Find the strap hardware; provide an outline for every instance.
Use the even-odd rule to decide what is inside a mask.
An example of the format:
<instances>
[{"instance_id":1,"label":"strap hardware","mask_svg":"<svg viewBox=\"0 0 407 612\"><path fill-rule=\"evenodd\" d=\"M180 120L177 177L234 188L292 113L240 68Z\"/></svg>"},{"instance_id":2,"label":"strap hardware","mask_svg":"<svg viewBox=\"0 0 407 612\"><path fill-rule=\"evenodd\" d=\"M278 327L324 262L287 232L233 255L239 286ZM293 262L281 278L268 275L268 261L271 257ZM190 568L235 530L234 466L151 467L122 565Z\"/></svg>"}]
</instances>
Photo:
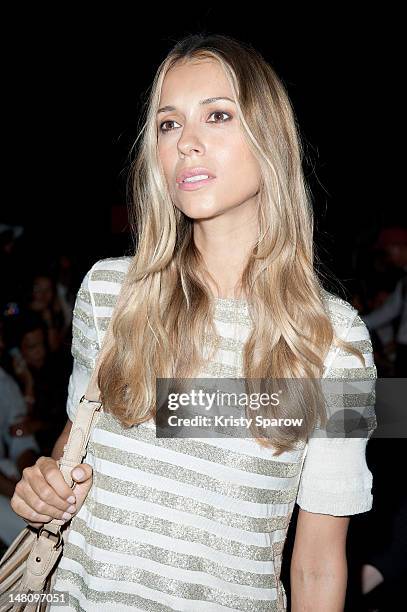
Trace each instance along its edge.
<instances>
[{"instance_id":1,"label":"strap hardware","mask_svg":"<svg viewBox=\"0 0 407 612\"><path fill-rule=\"evenodd\" d=\"M85 397L85 395L83 395L80 400L79 403L92 403L100 405L98 406L100 407L96 409L99 410L100 410L102 406L102 402L95 400L90 400Z\"/></svg>"},{"instance_id":2,"label":"strap hardware","mask_svg":"<svg viewBox=\"0 0 407 612\"><path fill-rule=\"evenodd\" d=\"M52 534L53 535L57 535L57 541L53 548L56 550L61 546L62 542L62 537L61 532L62 531L58 530L57 534ZM53 533L51 532L49 532L44 526L39 530L38 534L38 538L39 538L45 530L49 534ZM48 539L50 539L49 535L48 535Z\"/></svg>"}]
</instances>

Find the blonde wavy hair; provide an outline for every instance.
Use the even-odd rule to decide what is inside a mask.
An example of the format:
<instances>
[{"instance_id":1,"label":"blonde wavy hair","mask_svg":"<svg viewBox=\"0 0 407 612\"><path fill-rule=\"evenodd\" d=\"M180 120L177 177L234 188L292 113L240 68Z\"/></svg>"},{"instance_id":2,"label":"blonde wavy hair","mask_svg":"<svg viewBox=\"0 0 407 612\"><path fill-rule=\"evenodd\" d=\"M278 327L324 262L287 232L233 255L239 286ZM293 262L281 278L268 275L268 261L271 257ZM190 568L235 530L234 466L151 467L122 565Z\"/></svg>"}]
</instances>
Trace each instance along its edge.
<instances>
[{"instance_id":1,"label":"blonde wavy hair","mask_svg":"<svg viewBox=\"0 0 407 612\"><path fill-rule=\"evenodd\" d=\"M112 323L112 342L100 364L98 382L104 407L127 428L156 417L156 378L193 378L212 357L219 346L215 343L205 360L202 349L208 336L216 336L211 292L206 282L204 261L193 240L193 221L173 205L157 151L158 133L156 119L162 85L167 72L176 64L209 59L219 62L232 88L243 133L261 169L261 182L258 197L259 237L251 253L241 279L242 292L247 298L254 327L244 347L243 366L245 379L285 379L296 378L317 379L322 376L325 358L333 342L358 355L364 364L363 355L347 343L335 338L331 322L323 301L323 288L314 267L313 218L310 194L302 170L303 152L292 107L284 86L272 67L250 46L227 36L194 34L188 36L176 44L158 68L147 100L144 124L136 140L140 141L130 176L132 187L131 221L134 234L134 255L122 286ZM293 448L297 440L306 440L318 422L325 423L317 386L310 384L291 406L280 407L279 417L303 418L303 427L274 428L271 440L252 425L252 434L262 446L273 447L276 455Z\"/></svg>"}]
</instances>

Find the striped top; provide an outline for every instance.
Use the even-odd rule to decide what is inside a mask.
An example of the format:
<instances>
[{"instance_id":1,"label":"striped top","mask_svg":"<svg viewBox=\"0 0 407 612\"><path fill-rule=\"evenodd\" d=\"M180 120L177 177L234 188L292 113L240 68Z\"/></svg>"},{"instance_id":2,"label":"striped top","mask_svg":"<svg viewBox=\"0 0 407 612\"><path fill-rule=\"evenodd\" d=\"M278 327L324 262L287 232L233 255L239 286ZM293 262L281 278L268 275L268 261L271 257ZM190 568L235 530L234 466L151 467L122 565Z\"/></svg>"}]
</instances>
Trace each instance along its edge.
<instances>
[{"instance_id":1,"label":"striped top","mask_svg":"<svg viewBox=\"0 0 407 612\"><path fill-rule=\"evenodd\" d=\"M81 509L72 520L63 555L57 571L55 589L69 592L69 605L55 607L55 612L78 610L95 611L103 610L164 612L171 610L202 612L239 610L260 612L285 611L288 603L280 575L283 548L295 502L305 511L342 516L366 512L372 508L372 475L366 464L365 453L367 440L363 438L312 438L277 457L250 438L156 438L153 420L126 430L109 414L103 412L91 436L85 461L93 466L93 486ZM99 260L87 273L78 292L74 311L72 352L74 357L67 407L69 418L74 421L77 404L86 387L131 257ZM336 332L363 352L366 362L365 369L357 358L341 349L332 348L325 362L325 376L375 380L376 374L369 335L356 310L344 300L325 292L325 302ZM247 303L242 300L215 298L215 323L221 342L217 355L202 377L242 377L242 348L251 326ZM361 393L359 397L353 396L353 406L373 404L372 394Z\"/></svg>"}]
</instances>

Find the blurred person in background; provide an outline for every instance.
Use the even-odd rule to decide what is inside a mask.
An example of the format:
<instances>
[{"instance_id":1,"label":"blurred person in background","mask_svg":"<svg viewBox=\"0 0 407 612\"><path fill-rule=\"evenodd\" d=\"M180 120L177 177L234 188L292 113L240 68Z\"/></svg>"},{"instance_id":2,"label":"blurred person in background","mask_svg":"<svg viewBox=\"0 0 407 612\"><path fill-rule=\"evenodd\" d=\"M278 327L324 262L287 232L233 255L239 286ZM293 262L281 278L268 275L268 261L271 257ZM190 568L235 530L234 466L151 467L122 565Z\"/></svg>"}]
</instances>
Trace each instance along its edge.
<instances>
[{"instance_id":1,"label":"blurred person in background","mask_svg":"<svg viewBox=\"0 0 407 612\"><path fill-rule=\"evenodd\" d=\"M399 277L398 274L396 280L390 275L381 273L377 274L376 265L374 271L366 272L364 278L354 279L349 288L349 293L352 305L358 310L361 316L368 313L382 305L391 293ZM374 355L375 362L379 376L386 377L394 377L395 347L395 327L392 321L380 326L370 332Z\"/></svg>"},{"instance_id":2,"label":"blurred person in background","mask_svg":"<svg viewBox=\"0 0 407 612\"><path fill-rule=\"evenodd\" d=\"M394 290L384 301L380 306L362 318L371 332L391 323L395 322L397 329L395 336L396 344L396 354L394 374L397 377L407 377L407 230L400 227L392 227L386 228L381 232L376 246L383 251L389 264L400 269L405 273L402 278L398 281Z\"/></svg>"},{"instance_id":3,"label":"blurred person in background","mask_svg":"<svg viewBox=\"0 0 407 612\"><path fill-rule=\"evenodd\" d=\"M405 454L405 439L399 438L399 443L394 439L389 439L392 448L383 447L384 440L380 440L380 448L374 444L379 440L373 440L370 449L373 454L371 467L375 475L377 504L374 522L370 526L370 533L374 532L379 526L383 526L379 537L374 540L362 564L360 577L362 593L367 601L377 602L380 597L387 600L392 592L397 590L407 573L407 497L404 488L394 489L394 484L389 474L394 473L395 466L402 465ZM390 227L382 230L375 247L383 252L385 261L389 266L400 270L402 275L396 283L395 288L383 299L381 303L368 314L360 316L372 333L379 332L389 325L393 325L395 340L395 361L393 376L403 378L407 376L407 230L400 227ZM376 469L381 464L382 470ZM382 609L380 601L378 609ZM392 502L389 506L389 498Z\"/></svg>"},{"instance_id":4,"label":"blurred person in background","mask_svg":"<svg viewBox=\"0 0 407 612\"><path fill-rule=\"evenodd\" d=\"M30 283L28 299L26 308L39 314L46 328L49 350L53 353L60 351L63 347L70 329L70 313L64 309L63 301L58 293L57 285L52 275L46 271L41 271L34 274Z\"/></svg>"},{"instance_id":5,"label":"blurred person in background","mask_svg":"<svg viewBox=\"0 0 407 612\"><path fill-rule=\"evenodd\" d=\"M16 425L27 417L27 407L22 394L17 384L2 366L5 348L3 329L3 322L0 320L0 549L8 547L22 529L26 526L26 522L13 511L10 505L10 500L13 495L16 483L20 480L24 468L33 465L36 461L40 453L40 448L33 435L23 430Z\"/></svg>"},{"instance_id":6,"label":"blurred person in background","mask_svg":"<svg viewBox=\"0 0 407 612\"><path fill-rule=\"evenodd\" d=\"M71 326L73 315L73 311L77 289L80 283L80 279L75 277L75 266L71 257L65 254L58 257L55 264L55 274L57 293L60 299L62 308L67 326Z\"/></svg>"},{"instance_id":7,"label":"blurred person in background","mask_svg":"<svg viewBox=\"0 0 407 612\"><path fill-rule=\"evenodd\" d=\"M69 373L64 367L64 361L49 351L47 329L39 313L28 312L20 316L14 329L15 337L15 345L12 350L13 356L12 365L14 374L24 393L29 408L26 426L30 432L34 433L42 452L48 452L52 449L56 439L65 425L65 405L67 392L66 390Z\"/></svg>"},{"instance_id":8,"label":"blurred person in background","mask_svg":"<svg viewBox=\"0 0 407 612\"><path fill-rule=\"evenodd\" d=\"M394 513L392 517L390 534L384 546L379 547L371 552L361 569L361 589L366 601L373 600L373 593L375 589L376 598L380 586L384 583L388 593L392 587L397 588L400 583L407 575L407 496L404 496Z\"/></svg>"},{"instance_id":9,"label":"blurred person in background","mask_svg":"<svg viewBox=\"0 0 407 612\"><path fill-rule=\"evenodd\" d=\"M378 376L389 377L393 377L394 373L396 354L396 349L395 336L397 329L393 321L392 321L379 326L371 331L371 338L374 349L375 361L378 371ZM392 290L387 283L383 282L379 277L376 282L367 298L367 308L362 309L364 313L370 312L382 306L387 299L391 294Z\"/></svg>"},{"instance_id":10,"label":"blurred person in background","mask_svg":"<svg viewBox=\"0 0 407 612\"><path fill-rule=\"evenodd\" d=\"M19 302L22 292L22 282L24 266L24 258L22 258L19 248L24 231L23 226L14 226L0 223L0 268L2 276L2 281L0 284L0 306L2 314L8 308L13 308L12 304Z\"/></svg>"}]
</instances>

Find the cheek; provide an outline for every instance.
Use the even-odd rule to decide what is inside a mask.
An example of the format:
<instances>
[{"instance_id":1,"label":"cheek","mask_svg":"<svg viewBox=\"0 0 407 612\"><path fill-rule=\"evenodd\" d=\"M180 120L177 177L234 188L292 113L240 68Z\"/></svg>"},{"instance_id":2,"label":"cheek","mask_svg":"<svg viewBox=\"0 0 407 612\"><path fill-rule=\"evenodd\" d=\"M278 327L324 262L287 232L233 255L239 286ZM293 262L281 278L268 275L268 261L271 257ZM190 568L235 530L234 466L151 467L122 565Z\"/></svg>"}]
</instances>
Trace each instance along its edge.
<instances>
[{"instance_id":1,"label":"cheek","mask_svg":"<svg viewBox=\"0 0 407 612\"><path fill-rule=\"evenodd\" d=\"M157 154L162 164L163 168L169 164L171 160L176 161L177 150L174 139L173 140L172 146L168 139L166 141L165 138L158 141L157 150Z\"/></svg>"},{"instance_id":2,"label":"cheek","mask_svg":"<svg viewBox=\"0 0 407 612\"><path fill-rule=\"evenodd\" d=\"M245 187L249 190L258 186L260 178L258 163L250 150L239 138L233 145L224 150L218 163L219 171L224 180L223 184L233 185L235 189L239 186Z\"/></svg>"},{"instance_id":3,"label":"cheek","mask_svg":"<svg viewBox=\"0 0 407 612\"><path fill-rule=\"evenodd\" d=\"M175 170L174 169L177 163L176 150L174 154L173 147L170 147L166 144L159 144L157 150L158 158L161 164L164 177L167 183L169 189L173 188L172 184Z\"/></svg>"}]
</instances>

